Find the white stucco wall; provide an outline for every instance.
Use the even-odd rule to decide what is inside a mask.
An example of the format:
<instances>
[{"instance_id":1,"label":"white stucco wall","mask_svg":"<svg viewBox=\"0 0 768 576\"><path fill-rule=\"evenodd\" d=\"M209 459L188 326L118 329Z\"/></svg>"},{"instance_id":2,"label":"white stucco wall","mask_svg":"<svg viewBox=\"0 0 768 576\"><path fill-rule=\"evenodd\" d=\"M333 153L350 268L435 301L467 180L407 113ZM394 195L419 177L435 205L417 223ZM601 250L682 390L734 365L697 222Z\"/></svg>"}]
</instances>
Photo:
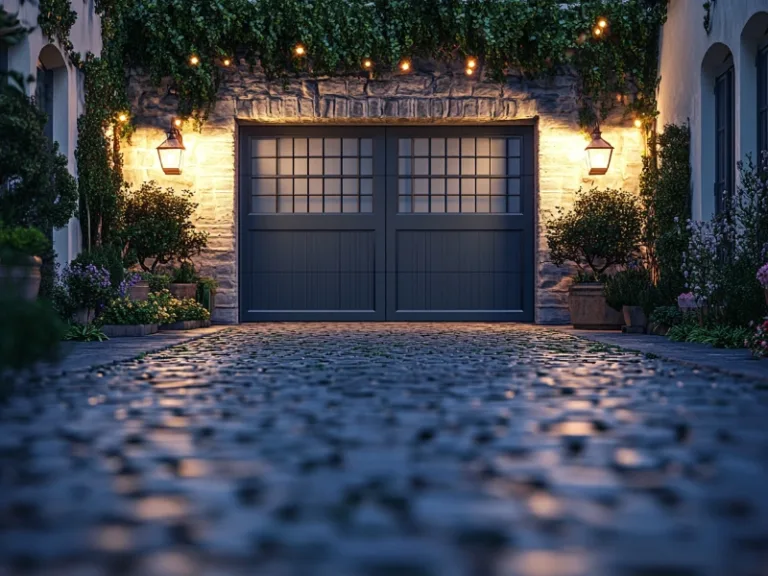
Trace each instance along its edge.
<instances>
[{"instance_id":1,"label":"white stucco wall","mask_svg":"<svg viewBox=\"0 0 768 576\"><path fill-rule=\"evenodd\" d=\"M34 76L39 60L54 73L53 137L59 144L61 152L67 157L71 174L76 174L75 151L77 140L77 120L84 110L84 95L82 75L72 64L56 41L52 42L43 35L37 23L38 7L36 2L13 0L3 0L3 8L12 13L17 13L23 25L36 28L20 44L9 49L8 62L10 69ZM69 34L75 51L84 55L89 52L99 55L102 49L99 16L95 13L94 0L78 0L71 3L77 14L77 19ZM57 254L57 262L64 264L76 256L81 246L80 228L77 219L73 218L67 227L54 231L54 244ZM35 89L33 82L26 86L29 94L33 94Z\"/></svg>"},{"instance_id":2,"label":"white stucco wall","mask_svg":"<svg viewBox=\"0 0 768 576\"><path fill-rule=\"evenodd\" d=\"M693 199L693 217L699 219L710 219L714 209L714 78L727 65L726 58L732 58L735 71L735 158L740 161L748 154L756 154L756 55L758 47L768 42L768 0L717 0L712 13L712 29L708 35L704 29L702 0L670 0L668 20L663 29L660 66L661 82L659 94L659 125L690 122Z\"/></svg>"}]
</instances>

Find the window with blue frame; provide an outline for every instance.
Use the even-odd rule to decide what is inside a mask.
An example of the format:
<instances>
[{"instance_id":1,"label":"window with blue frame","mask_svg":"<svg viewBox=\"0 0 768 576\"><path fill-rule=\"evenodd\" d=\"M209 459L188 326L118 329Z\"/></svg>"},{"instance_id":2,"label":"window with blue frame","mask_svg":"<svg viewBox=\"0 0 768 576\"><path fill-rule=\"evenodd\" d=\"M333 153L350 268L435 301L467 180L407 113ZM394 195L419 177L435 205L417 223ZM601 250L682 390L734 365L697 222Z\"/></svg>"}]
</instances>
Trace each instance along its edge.
<instances>
[{"instance_id":1,"label":"window with blue frame","mask_svg":"<svg viewBox=\"0 0 768 576\"><path fill-rule=\"evenodd\" d=\"M735 137L734 74L733 66L715 80L715 177L715 210L718 215L727 208L729 196L734 192L735 178Z\"/></svg>"},{"instance_id":2,"label":"window with blue frame","mask_svg":"<svg viewBox=\"0 0 768 576\"><path fill-rule=\"evenodd\" d=\"M768 46L759 51L757 61L757 148L758 152L768 151Z\"/></svg>"}]
</instances>

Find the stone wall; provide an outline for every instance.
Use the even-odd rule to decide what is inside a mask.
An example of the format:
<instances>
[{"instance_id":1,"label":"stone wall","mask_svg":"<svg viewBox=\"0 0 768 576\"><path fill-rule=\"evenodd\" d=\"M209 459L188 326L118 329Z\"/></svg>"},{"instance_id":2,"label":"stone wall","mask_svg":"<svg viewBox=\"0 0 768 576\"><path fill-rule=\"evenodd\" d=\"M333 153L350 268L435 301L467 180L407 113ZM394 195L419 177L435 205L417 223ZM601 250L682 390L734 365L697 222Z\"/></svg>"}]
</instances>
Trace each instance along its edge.
<instances>
[{"instance_id":1,"label":"stone wall","mask_svg":"<svg viewBox=\"0 0 768 576\"><path fill-rule=\"evenodd\" d=\"M194 190L198 204L197 225L210 233L209 246L197 261L203 273L215 276L220 284L214 321L238 322L237 274L236 147L238 123L402 123L449 124L523 120L535 121L538 147L537 226L538 275L536 286L536 318L538 323L566 323L569 319L567 307L568 270L560 270L548 261L548 250L541 231L548 212L559 206L569 206L578 187L622 187L635 192L642 163L643 140L641 132L619 117L603 127L604 137L616 147L610 172L604 177L590 177L584 159L584 148L589 140L579 130L574 76L559 76L538 82L511 76L503 85L483 78L482 71L477 78L467 78L461 69L451 69L428 63L417 64L413 73L383 77L307 78L273 82L244 65L228 73L220 90L220 98L200 133L190 125L184 127L185 157L182 176L164 176L155 152L176 109L176 99L165 86L154 87L144 77L135 77L131 83L130 97L137 129L130 142L124 144L125 175L130 184L153 179L163 185Z\"/></svg>"}]
</instances>

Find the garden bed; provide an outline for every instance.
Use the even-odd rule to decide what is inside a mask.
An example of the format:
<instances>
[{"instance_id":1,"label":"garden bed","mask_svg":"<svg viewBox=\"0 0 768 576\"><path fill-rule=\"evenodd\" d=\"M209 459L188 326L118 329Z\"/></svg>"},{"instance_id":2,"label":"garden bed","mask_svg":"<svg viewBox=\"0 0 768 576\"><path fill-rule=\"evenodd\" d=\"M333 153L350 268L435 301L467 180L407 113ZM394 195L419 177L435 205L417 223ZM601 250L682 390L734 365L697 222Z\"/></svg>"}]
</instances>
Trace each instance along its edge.
<instances>
[{"instance_id":1,"label":"garden bed","mask_svg":"<svg viewBox=\"0 0 768 576\"><path fill-rule=\"evenodd\" d=\"M102 332L109 338L120 337L137 337L146 336L158 332L158 324L139 324L137 325L105 325L101 327Z\"/></svg>"},{"instance_id":2,"label":"garden bed","mask_svg":"<svg viewBox=\"0 0 768 576\"><path fill-rule=\"evenodd\" d=\"M189 320L185 321L180 321L168 324L159 325L159 331L186 330L191 330L210 326L210 320Z\"/></svg>"}]
</instances>

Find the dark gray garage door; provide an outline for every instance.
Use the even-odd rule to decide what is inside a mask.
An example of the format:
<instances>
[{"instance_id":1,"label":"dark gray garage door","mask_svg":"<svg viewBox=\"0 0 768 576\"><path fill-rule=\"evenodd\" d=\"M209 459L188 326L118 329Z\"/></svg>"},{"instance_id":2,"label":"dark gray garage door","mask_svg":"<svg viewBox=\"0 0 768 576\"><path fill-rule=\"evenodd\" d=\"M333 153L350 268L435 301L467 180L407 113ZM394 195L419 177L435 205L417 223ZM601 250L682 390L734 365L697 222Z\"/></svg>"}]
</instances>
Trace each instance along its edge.
<instances>
[{"instance_id":1,"label":"dark gray garage door","mask_svg":"<svg viewBox=\"0 0 768 576\"><path fill-rule=\"evenodd\" d=\"M533 321L534 246L533 229L534 195L533 127L505 126L481 127L242 127L241 131L240 252L240 320L422 320Z\"/></svg>"}]
</instances>

